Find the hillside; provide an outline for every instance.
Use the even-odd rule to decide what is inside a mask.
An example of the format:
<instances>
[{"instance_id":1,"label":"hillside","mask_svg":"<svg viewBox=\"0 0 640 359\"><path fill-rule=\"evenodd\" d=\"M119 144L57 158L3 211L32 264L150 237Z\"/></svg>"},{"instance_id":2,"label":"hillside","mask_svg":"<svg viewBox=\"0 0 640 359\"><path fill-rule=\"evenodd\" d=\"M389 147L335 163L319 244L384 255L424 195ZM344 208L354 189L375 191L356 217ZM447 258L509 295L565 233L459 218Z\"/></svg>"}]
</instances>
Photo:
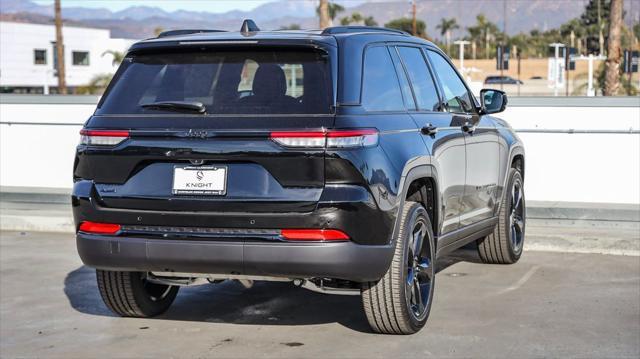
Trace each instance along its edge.
<instances>
[{"instance_id":1,"label":"hillside","mask_svg":"<svg viewBox=\"0 0 640 359\"><path fill-rule=\"evenodd\" d=\"M297 24L304 28L316 28L315 1L273 1L260 6L250 11L232 11L224 13L201 12L184 10L169 12L157 7L149 6L137 6L114 12L107 9L89 8L76 6L63 8L63 18L76 24L110 29L113 37L144 38L152 36L154 29L160 27L164 29L189 28L214 28L228 30L237 30L244 18L253 18L262 29L275 29L292 24ZM544 0L507 0L507 31L511 34L526 32L535 29L543 30L556 27L581 13L585 4L585 0L556 1ZM488 19L503 27L503 2L494 0L418 0L418 18L427 22L427 33L433 37L439 37L436 26L440 19L454 17L460 25L460 29L453 33L454 37L463 32L466 27L474 24L476 15L484 13ZM354 1L344 2L346 10L338 15L336 21L357 11L366 16L373 16L380 25L394 18L409 16L410 4L408 0L399 1L376 1L372 2ZM54 11L52 5L44 5L28 0L0 0L0 18L15 21L49 23ZM630 2L625 2L627 9Z\"/></svg>"}]
</instances>

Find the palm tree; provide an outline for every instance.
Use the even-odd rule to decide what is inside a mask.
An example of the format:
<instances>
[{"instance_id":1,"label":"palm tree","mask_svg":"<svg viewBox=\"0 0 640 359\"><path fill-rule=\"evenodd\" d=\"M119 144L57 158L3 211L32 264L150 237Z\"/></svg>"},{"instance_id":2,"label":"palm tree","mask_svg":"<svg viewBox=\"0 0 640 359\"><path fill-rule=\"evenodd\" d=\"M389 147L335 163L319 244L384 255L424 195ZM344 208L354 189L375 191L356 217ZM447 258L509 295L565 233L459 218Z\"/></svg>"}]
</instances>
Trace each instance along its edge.
<instances>
[{"instance_id":1,"label":"palm tree","mask_svg":"<svg viewBox=\"0 0 640 359\"><path fill-rule=\"evenodd\" d=\"M112 63L113 67L118 65L124 60L124 56L125 56L124 52L113 50L108 50L104 52L103 51L102 56L109 54L113 56Z\"/></svg>"},{"instance_id":2,"label":"palm tree","mask_svg":"<svg viewBox=\"0 0 640 359\"><path fill-rule=\"evenodd\" d=\"M455 18L446 19L442 18L440 23L435 27L440 30L442 36L445 36L445 41L447 49L447 53L450 53L451 31L460 28Z\"/></svg>"},{"instance_id":3,"label":"palm tree","mask_svg":"<svg viewBox=\"0 0 640 359\"><path fill-rule=\"evenodd\" d=\"M486 18L484 14L479 14L476 18L476 25L466 28L469 34L472 41L483 44L485 52L485 58L489 58L490 54L490 41L495 38L495 36L499 34L499 30L497 26Z\"/></svg>"},{"instance_id":4,"label":"palm tree","mask_svg":"<svg viewBox=\"0 0 640 359\"><path fill-rule=\"evenodd\" d=\"M75 92L78 94L102 94L108 85L112 78L114 74L98 74L93 77L87 85L77 87Z\"/></svg>"},{"instance_id":5,"label":"palm tree","mask_svg":"<svg viewBox=\"0 0 640 359\"><path fill-rule=\"evenodd\" d=\"M330 2L326 0L321 0L319 5L316 9L316 13L320 16L322 15L321 10L322 5L323 7L323 3L327 2L326 7L327 5L327 12L328 16L332 24L339 12L343 12L345 9L344 7L336 3Z\"/></svg>"},{"instance_id":6,"label":"palm tree","mask_svg":"<svg viewBox=\"0 0 640 359\"><path fill-rule=\"evenodd\" d=\"M623 9L622 0L612 0L611 2L609 28L608 50L606 64L606 68L604 92L604 96L613 96L617 94L620 86L620 81L619 76L621 59L620 52L621 29L622 25Z\"/></svg>"}]
</instances>

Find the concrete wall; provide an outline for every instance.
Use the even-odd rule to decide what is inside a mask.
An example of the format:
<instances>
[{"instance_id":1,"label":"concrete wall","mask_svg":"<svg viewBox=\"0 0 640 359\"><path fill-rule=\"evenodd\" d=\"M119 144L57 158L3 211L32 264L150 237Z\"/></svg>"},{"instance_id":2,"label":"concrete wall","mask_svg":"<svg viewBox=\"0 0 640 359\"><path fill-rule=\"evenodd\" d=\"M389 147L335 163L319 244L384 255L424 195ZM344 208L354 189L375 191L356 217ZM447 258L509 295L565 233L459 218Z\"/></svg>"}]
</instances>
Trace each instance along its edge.
<instances>
[{"instance_id":1,"label":"concrete wall","mask_svg":"<svg viewBox=\"0 0 640 359\"><path fill-rule=\"evenodd\" d=\"M526 192L529 200L620 203L640 204L640 98L601 98L512 98L508 110L499 116L510 122L526 145ZM79 138L78 133L84 121L92 114L97 97L16 96L0 95L0 186L15 186L71 188L73 153Z\"/></svg>"}]
</instances>

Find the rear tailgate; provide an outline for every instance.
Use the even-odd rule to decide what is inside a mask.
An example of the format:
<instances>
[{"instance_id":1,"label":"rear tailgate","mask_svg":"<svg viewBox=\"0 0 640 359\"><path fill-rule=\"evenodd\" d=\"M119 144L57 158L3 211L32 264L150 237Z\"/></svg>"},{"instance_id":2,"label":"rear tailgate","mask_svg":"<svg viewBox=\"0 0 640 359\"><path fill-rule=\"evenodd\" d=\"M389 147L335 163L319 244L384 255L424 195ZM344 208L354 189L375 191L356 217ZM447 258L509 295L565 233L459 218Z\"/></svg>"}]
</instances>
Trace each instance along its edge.
<instances>
[{"instance_id":1,"label":"rear tailgate","mask_svg":"<svg viewBox=\"0 0 640 359\"><path fill-rule=\"evenodd\" d=\"M329 57L317 49L302 50L272 49L225 49L205 48L189 52L140 54L127 57L102 100L95 114L85 125L85 131L121 131L125 134L119 142L106 145L100 142L79 144L74 169L74 179L93 181L98 205L110 208L173 211L279 212L311 212L319 200L324 184L324 147L294 148L279 144L270 138L271 133L281 131L322 131L333 126L333 87ZM223 190L208 192L180 191L185 185L212 178L215 172L224 176ZM173 109L148 107L160 102L183 103L199 103L206 108L206 113L196 113L184 108Z\"/></svg>"}]
</instances>

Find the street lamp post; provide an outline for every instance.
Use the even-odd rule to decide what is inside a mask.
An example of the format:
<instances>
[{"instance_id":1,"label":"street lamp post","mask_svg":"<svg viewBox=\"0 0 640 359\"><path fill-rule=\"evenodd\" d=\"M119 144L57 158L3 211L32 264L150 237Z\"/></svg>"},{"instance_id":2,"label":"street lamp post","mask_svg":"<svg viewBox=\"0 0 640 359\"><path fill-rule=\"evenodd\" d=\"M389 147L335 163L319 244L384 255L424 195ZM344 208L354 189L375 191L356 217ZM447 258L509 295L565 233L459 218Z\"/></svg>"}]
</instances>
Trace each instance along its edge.
<instances>
[{"instance_id":1,"label":"street lamp post","mask_svg":"<svg viewBox=\"0 0 640 359\"><path fill-rule=\"evenodd\" d=\"M561 43L553 43L548 46L556 48L555 49L554 64L554 71L553 69L552 73L554 76L554 96L558 96L558 92L559 86L558 87L559 71L559 50L561 47L565 47L565 45Z\"/></svg>"},{"instance_id":2,"label":"street lamp post","mask_svg":"<svg viewBox=\"0 0 640 359\"><path fill-rule=\"evenodd\" d=\"M458 40L453 43L459 45L459 55L460 67L460 71L463 71L464 69L464 46L471 43L468 41L462 40Z\"/></svg>"}]
</instances>

